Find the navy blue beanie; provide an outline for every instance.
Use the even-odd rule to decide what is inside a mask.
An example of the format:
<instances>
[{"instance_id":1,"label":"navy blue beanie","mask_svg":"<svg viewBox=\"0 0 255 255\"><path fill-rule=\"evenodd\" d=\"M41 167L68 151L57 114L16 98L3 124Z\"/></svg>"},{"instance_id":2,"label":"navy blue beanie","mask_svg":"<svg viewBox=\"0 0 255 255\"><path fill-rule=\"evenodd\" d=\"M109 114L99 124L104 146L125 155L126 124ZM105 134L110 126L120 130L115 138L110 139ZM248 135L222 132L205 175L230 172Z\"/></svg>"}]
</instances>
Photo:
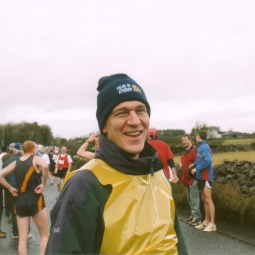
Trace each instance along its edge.
<instances>
[{"instance_id":1,"label":"navy blue beanie","mask_svg":"<svg viewBox=\"0 0 255 255\"><path fill-rule=\"evenodd\" d=\"M99 80L97 89L99 92L97 98L97 108L96 115L100 131L103 129L108 117L113 109L115 107L119 104L126 101L139 101L145 104L150 111L150 106L148 102L145 94L141 86L137 84L134 80L125 74L113 74L115 75L105 76Z\"/></svg>"}]
</instances>

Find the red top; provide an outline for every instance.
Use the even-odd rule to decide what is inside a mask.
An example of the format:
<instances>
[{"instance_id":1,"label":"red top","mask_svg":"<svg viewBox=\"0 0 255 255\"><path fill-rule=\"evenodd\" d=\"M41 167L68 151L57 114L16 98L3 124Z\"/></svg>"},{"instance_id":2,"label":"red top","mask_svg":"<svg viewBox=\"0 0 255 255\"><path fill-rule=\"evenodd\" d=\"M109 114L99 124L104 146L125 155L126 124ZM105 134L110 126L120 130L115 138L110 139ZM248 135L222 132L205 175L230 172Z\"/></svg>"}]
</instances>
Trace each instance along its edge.
<instances>
[{"instance_id":1,"label":"red top","mask_svg":"<svg viewBox=\"0 0 255 255\"><path fill-rule=\"evenodd\" d=\"M67 168L69 167L68 158L68 154L65 154L62 158L61 154L59 154L58 161L58 168Z\"/></svg>"},{"instance_id":2,"label":"red top","mask_svg":"<svg viewBox=\"0 0 255 255\"><path fill-rule=\"evenodd\" d=\"M165 142L158 140L149 140L148 143L153 146L156 151L157 149L158 155L158 157L163 164L164 168L164 171L167 176L168 179L170 179L170 174L167 160L174 158L174 155L169 147Z\"/></svg>"},{"instance_id":3,"label":"red top","mask_svg":"<svg viewBox=\"0 0 255 255\"><path fill-rule=\"evenodd\" d=\"M182 182L183 184L186 188L193 183L194 179L195 178L188 173L189 169L189 165L194 163L195 161L196 163L196 153L197 147L193 145L188 149L187 149L182 153L181 157L182 175Z\"/></svg>"}]
</instances>

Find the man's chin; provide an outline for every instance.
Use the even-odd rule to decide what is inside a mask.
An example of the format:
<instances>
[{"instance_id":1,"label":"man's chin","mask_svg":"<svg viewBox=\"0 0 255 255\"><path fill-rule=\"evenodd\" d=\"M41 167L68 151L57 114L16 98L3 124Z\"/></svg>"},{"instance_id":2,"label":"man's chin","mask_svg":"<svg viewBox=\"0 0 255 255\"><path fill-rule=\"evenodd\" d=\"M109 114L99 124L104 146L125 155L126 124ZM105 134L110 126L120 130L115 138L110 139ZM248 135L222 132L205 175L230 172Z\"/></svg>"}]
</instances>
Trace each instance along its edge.
<instances>
[{"instance_id":1,"label":"man's chin","mask_svg":"<svg viewBox=\"0 0 255 255\"><path fill-rule=\"evenodd\" d=\"M130 154L130 158L138 158L139 156L139 152L140 154L143 149L143 146L139 146L135 148L129 148L124 151L126 151L129 156Z\"/></svg>"}]
</instances>

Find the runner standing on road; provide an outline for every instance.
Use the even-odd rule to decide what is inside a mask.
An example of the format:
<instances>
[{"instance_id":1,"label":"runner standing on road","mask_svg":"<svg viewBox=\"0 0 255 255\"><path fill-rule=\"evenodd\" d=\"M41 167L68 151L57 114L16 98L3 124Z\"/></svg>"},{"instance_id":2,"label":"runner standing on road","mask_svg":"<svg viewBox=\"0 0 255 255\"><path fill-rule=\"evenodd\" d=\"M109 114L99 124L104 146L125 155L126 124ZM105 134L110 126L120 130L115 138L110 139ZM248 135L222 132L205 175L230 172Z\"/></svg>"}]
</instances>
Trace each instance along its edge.
<instances>
[{"instance_id":1,"label":"runner standing on road","mask_svg":"<svg viewBox=\"0 0 255 255\"><path fill-rule=\"evenodd\" d=\"M56 165L56 173L55 171L57 178L57 188L60 193L61 187L61 180L63 180L65 178L66 174L70 172L73 160L72 162L72 160L70 155L66 153L67 151L67 149L64 145L61 149L61 154L58 155L58 157Z\"/></svg>"},{"instance_id":2,"label":"runner standing on road","mask_svg":"<svg viewBox=\"0 0 255 255\"><path fill-rule=\"evenodd\" d=\"M216 231L215 218L215 209L211 194L212 189L211 185L214 180L213 176L212 163L212 152L209 146L206 141L207 136L207 132L203 130L199 130L197 134L196 139L198 146L195 164L191 164L191 167L195 166L195 168L191 170L192 174L196 174L196 178L198 181L198 189L200 190L202 199L204 204L205 214L205 221L199 225L194 226L199 229L204 229L205 232L209 232Z\"/></svg>"},{"instance_id":3,"label":"runner standing on road","mask_svg":"<svg viewBox=\"0 0 255 255\"><path fill-rule=\"evenodd\" d=\"M125 74L117 74L100 78L98 85L97 110L96 115L101 133L99 148L96 152L95 157L78 170L70 173L66 176L64 185L58 199L51 212L51 232L45 254L131 254L184 255L188 254L185 242L176 213L173 199L171 186L165 176L163 170L163 166L157 156L157 152L151 145L146 142L149 127L150 113L150 106L143 90L134 80Z\"/></svg>"},{"instance_id":4,"label":"runner standing on road","mask_svg":"<svg viewBox=\"0 0 255 255\"><path fill-rule=\"evenodd\" d=\"M18 251L19 255L27 255L27 242L29 230L29 219L31 215L40 233L40 255L43 255L45 250L49 234L48 225L48 217L42 192L46 184L48 173L48 165L38 156L36 156L37 152L37 148L35 143L31 141L26 141L22 146L24 154L9 165L0 172L0 182L4 187L10 191L12 195L16 197L15 206L15 210L17 215L17 219L19 235L19 240ZM10 185L3 177L11 173L14 172L16 181L16 188ZM40 169L42 169L43 179L40 175Z\"/></svg>"},{"instance_id":5,"label":"runner standing on road","mask_svg":"<svg viewBox=\"0 0 255 255\"><path fill-rule=\"evenodd\" d=\"M197 147L192 144L191 138L189 134L186 134L182 136L182 144L184 145L185 149L181 156L182 179L183 186L184 186L186 190L188 205L189 203L191 213L189 218L188 218L186 222L190 224L191 226L195 226L201 224L201 223L200 200L198 187L197 184L197 180L195 179L195 175L191 174L191 169L188 167L196 161L196 153Z\"/></svg>"}]
</instances>

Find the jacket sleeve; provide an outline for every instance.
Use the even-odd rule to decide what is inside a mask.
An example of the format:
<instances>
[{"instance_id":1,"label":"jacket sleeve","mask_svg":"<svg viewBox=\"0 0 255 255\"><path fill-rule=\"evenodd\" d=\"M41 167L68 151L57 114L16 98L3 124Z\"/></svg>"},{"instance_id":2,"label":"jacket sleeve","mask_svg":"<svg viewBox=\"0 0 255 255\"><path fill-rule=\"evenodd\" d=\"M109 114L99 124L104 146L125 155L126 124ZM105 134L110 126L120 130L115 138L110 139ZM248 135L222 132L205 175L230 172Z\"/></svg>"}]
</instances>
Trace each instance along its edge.
<instances>
[{"instance_id":1,"label":"jacket sleeve","mask_svg":"<svg viewBox=\"0 0 255 255\"><path fill-rule=\"evenodd\" d=\"M68 180L62 190L56 203L51 212L51 227L50 236L47 245L45 254L99 254L101 246L104 230L104 224L103 213L105 204L111 192L111 186L109 185L104 186L100 184L92 172L88 170L83 170L78 172Z\"/></svg>"},{"instance_id":2,"label":"jacket sleeve","mask_svg":"<svg viewBox=\"0 0 255 255\"><path fill-rule=\"evenodd\" d=\"M177 214L176 212L175 215L175 221L174 226L178 240L177 246L178 252L179 255L188 255L188 252L186 244L182 230Z\"/></svg>"}]
</instances>

